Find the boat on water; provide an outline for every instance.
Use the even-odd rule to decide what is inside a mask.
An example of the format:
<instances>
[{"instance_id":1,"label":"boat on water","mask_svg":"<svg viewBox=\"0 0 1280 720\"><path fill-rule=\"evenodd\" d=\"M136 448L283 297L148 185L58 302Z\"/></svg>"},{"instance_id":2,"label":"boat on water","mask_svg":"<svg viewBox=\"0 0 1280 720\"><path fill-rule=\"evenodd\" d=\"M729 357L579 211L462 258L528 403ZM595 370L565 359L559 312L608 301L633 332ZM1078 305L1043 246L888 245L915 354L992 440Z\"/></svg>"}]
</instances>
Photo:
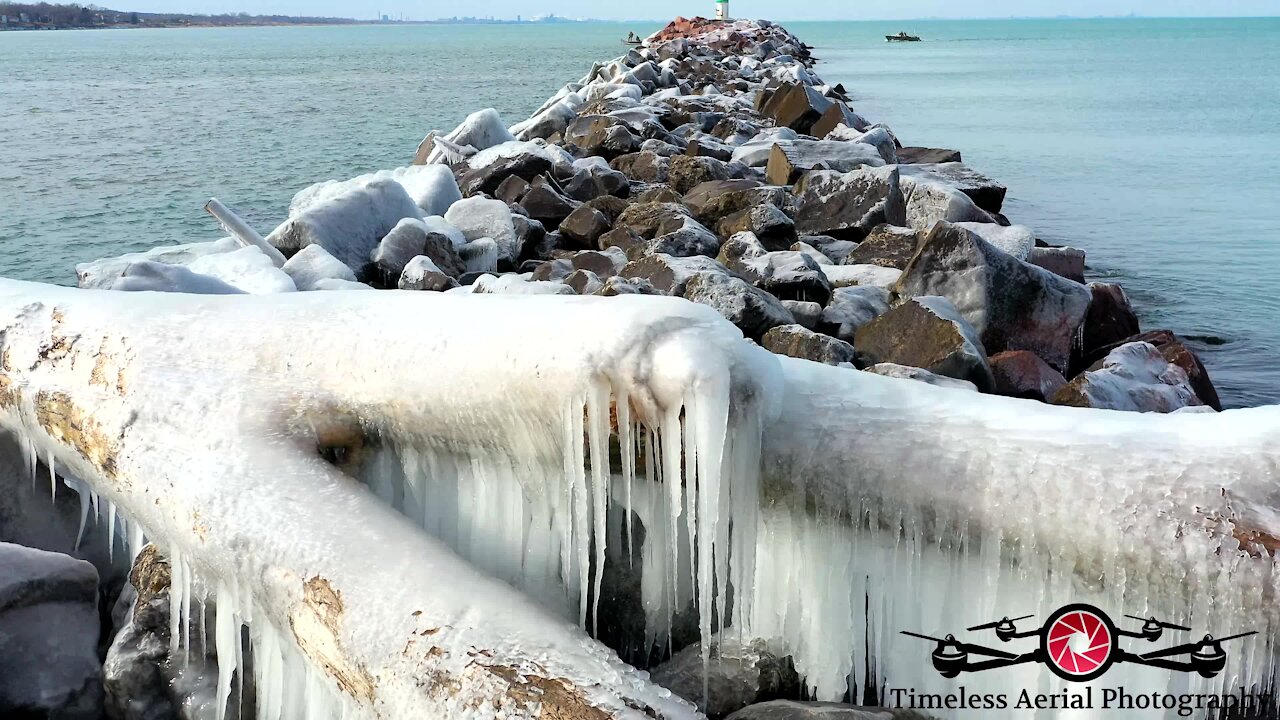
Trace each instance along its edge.
<instances>
[{"instance_id":1,"label":"boat on water","mask_svg":"<svg viewBox=\"0 0 1280 720\"><path fill-rule=\"evenodd\" d=\"M629 32L628 36L623 40L624 43L630 45L638 45L642 44L643 40L633 32Z\"/></svg>"},{"instance_id":2,"label":"boat on water","mask_svg":"<svg viewBox=\"0 0 1280 720\"><path fill-rule=\"evenodd\" d=\"M910 35L905 32L901 32L895 35L886 35L886 41L891 42L921 42L921 37Z\"/></svg>"}]
</instances>

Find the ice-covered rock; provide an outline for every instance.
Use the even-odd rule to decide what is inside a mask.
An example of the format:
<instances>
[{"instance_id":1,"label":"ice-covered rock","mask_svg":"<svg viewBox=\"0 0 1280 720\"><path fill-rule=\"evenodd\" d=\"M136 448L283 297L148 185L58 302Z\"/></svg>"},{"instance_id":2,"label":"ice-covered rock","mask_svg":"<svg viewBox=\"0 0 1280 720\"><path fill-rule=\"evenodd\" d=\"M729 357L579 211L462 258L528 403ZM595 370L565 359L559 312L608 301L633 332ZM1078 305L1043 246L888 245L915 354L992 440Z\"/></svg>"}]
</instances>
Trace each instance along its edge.
<instances>
[{"instance_id":1,"label":"ice-covered rock","mask_svg":"<svg viewBox=\"0 0 1280 720\"><path fill-rule=\"evenodd\" d=\"M1027 261L1065 278L1081 283L1085 283L1086 254L1083 250L1071 247L1033 247L1027 258Z\"/></svg>"},{"instance_id":2,"label":"ice-covered rock","mask_svg":"<svg viewBox=\"0 0 1280 720\"><path fill-rule=\"evenodd\" d=\"M243 246L235 238L227 237L216 241L157 247L140 253L133 253L76 264L78 287L90 289L109 289L124 273L133 263L146 262L168 265L185 266L197 258L207 255L224 253L233 251Z\"/></svg>"},{"instance_id":3,"label":"ice-covered rock","mask_svg":"<svg viewBox=\"0 0 1280 720\"><path fill-rule=\"evenodd\" d=\"M971 382L941 375L921 368L893 363L881 363L865 368L867 372L885 377L915 381L940 388L955 389L973 392L979 392L977 386Z\"/></svg>"},{"instance_id":4,"label":"ice-covered rock","mask_svg":"<svg viewBox=\"0 0 1280 720\"><path fill-rule=\"evenodd\" d=\"M344 263L336 259L320 245L309 245L301 250L288 260L280 269L292 279L297 289L301 291L317 290L316 284L323 280L333 280L356 281L355 273Z\"/></svg>"},{"instance_id":5,"label":"ice-covered rock","mask_svg":"<svg viewBox=\"0 0 1280 720\"><path fill-rule=\"evenodd\" d=\"M454 175L448 167L413 165L389 170L383 170L358 176L344 181L331 180L314 184L296 193L290 203L289 216L293 217L302 213L312 206L326 202L379 180L391 180L400 184L423 212L429 214L442 215L451 203L462 198Z\"/></svg>"},{"instance_id":6,"label":"ice-covered rock","mask_svg":"<svg viewBox=\"0 0 1280 720\"><path fill-rule=\"evenodd\" d=\"M488 274L482 276L469 287L460 289L476 294L531 295L575 295L574 289L562 283L554 282L530 281L515 274L507 274L499 276Z\"/></svg>"},{"instance_id":7,"label":"ice-covered rock","mask_svg":"<svg viewBox=\"0 0 1280 720\"><path fill-rule=\"evenodd\" d=\"M499 244L491 238L481 237L461 247L457 251L467 273L485 272L496 272L501 254Z\"/></svg>"},{"instance_id":8,"label":"ice-covered rock","mask_svg":"<svg viewBox=\"0 0 1280 720\"><path fill-rule=\"evenodd\" d=\"M834 265L819 266L834 288L854 286L870 286L882 288L888 288L894 285L900 278L903 272L896 269L868 264Z\"/></svg>"},{"instance_id":9,"label":"ice-covered rock","mask_svg":"<svg viewBox=\"0 0 1280 720\"><path fill-rule=\"evenodd\" d=\"M114 279L106 288L111 290L137 292L158 292L204 294L241 294L243 291L217 278L207 275L195 273L186 267L150 261L136 261L127 266L121 275Z\"/></svg>"},{"instance_id":10,"label":"ice-covered rock","mask_svg":"<svg viewBox=\"0 0 1280 720\"><path fill-rule=\"evenodd\" d=\"M650 672L653 681L679 695L694 700L710 720L717 720L750 705L780 697L793 697L801 692L800 680L788 658L777 656L761 641L743 643L731 637L732 632L723 632L711 642L711 654L705 661L701 646L693 645L675 654L667 661Z\"/></svg>"},{"instance_id":11,"label":"ice-covered rock","mask_svg":"<svg viewBox=\"0 0 1280 720\"><path fill-rule=\"evenodd\" d=\"M916 296L857 329L855 344L862 365L869 366L886 363L922 368L937 374L970 382L983 391L992 391L995 385L984 348L974 329L960 314L952 303L945 298L933 296Z\"/></svg>"},{"instance_id":12,"label":"ice-covered rock","mask_svg":"<svg viewBox=\"0 0 1280 720\"><path fill-rule=\"evenodd\" d=\"M491 161L482 165L477 164L463 174L459 181L459 186L463 196L468 197L482 194L491 196L496 195L499 187L515 178L530 181L539 176L553 171L554 165L543 153L515 152L508 154L503 154ZM506 146L497 146L493 151L504 150ZM510 143L517 146L521 143Z\"/></svg>"},{"instance_id":13,"label":"ice-covered rock","mask_svg":"<svg viewBox=\"0 0 1280 720\"><path fill-rule=\"evenodd\" d=\"M900 186L897 166L870 168L843 173L832 171L813 171L804 176L795 188L798 206L796 228L799 234L823 235L859 241L880 224L905 225L907 221L904 194Z\"/></svg>"},{"instance_id":14,"label":"ice-covered rock","mask_svg":"<svg viewBox=\"0 0 1280 720\"><path fill-rule=\"evenodd\" d=\"M1131 342L1112 350L1103 360L1074 379L1052 397L1053 404L1124 411L1169 413L1182 408L1202 404L1183 369L1170 363L1155 346L1145 342Z\"/></svg>"},{"instance_id":15,"label":"ice-covered rock","mask_svg":"<svg viewBox=\"0 0 1280 720\"><path fill-rule=\"evenodd\" d=\"M818 168L843 173L865 167L881 167L886 164L876 146L854 142L816 140L780 141L773 146L766 168L766 181L774 185L790 185L804 173Z\"/></svg>"},{"instance_id":16,"label":"ice-covered rock","mask_svg":"<svg viewBox=\"0 0 1280 720\"><path fill-rule=\"evenodd\" d=\"M102 711L102 671L97 652L99 635L98 594L98 574L92 564L66 555L0 542L0 713L7 717L36 718L65 718L69 720L98 720Z\"/></svg>"},{"instance_id":17,"label":"ice-covered rock","mask_svg":"<svg viewBox=\"0 0 1280 720\"><path fill-rule=\"evenodd\" d=\"M293 215L267 237L269 242L288 256L309 245L318 244L356 272L368 262L369 255L381 239L405 217L421 218L422 212L400 183L389 179L376 179L365 183L344 186L342 192L306 203L305 208Z\"/></svg>"},{"instance_id":18,"label":"ice-covered rock","mask_svg":"<svg viewBox=\"0 0 1280 720\"><path fill-rule=\"evenodd\" d=\"M424 255L431 258L437 270L455 278L465 272L465 265L457 253L450 237L433 229L433 226L415 218L406 218L399 223L380 243L371 256L371 262L364 274L385 287L395 287L406 267L414 258Z\"/></svg>"},{"instance_id":19,"label":"ice-covered rock","mask_svg":"<svg viewBox=\"0 0 1280 720\"><path fill-rule=\"evenodd\" d=\"M1090 291L1083 286L1021 261L996 248L968 230L948 223L939 223L928 235L895 287L898 296L908 298L923 295L938 295L948 298L977 331L986 351L993 354L1007 350L1031 350L1056 369L1066 369L1075 339L1091 302Z\"/></svg>"},{"instance_id":20,"label":"ice-covered rock","mask_svg":"<svg viewBox=\"0 0 1280 720\"><path fill-rule=\"evenodd\" d=\"M444 218L450 224L459 230L470 243L482 238L490 238L498 247L498 257L514 262L519 257L521 249L510 209L503 202L482 197L474 197L465 199L454 204Z\"/></svg>"},{"instance_id":21,"label":"ice-covered rock","mask_svg":"<svg viewBox=\"0 0 1280 720\"><path fill-rule=\"evenodd\" d=\"M245 293L254 294L270 294L296 291L297 287L289 274L276 266L270 257L257 247L247 246L231 252L208 255L193 260L186 268L192 272L217 279Z\"/></svg>"},{"instance_id":22,"label":"ice-covered rock","mask_svg":"<svg viewBox=\"0 0 1280 720\"><path fill-rule=\"evenodd\" d=\"M896 137L887 127L872 127L861 133L842 123L823 138L825 140L867 144L876 148L885 164L898 164Z\"/></svg>"},{"instance_id":23,"label":"ice-covered rock","mask_svg":"<svg viewBox=\"0 0 1280 720\"><path fill-rule=\"evenodd\" d=\"M1022 261L1028 261L1032 252L1035 248L1035 233L1030 227L1022 225L1003 226L992 223L982 223L962 222L955 224L974 233L994 247Z\"/></svg>"},{"instance_id":24,"label":"ice-covered rock","mask_svg":"<svg viewBox=\"0 0 1280 720\"><path fill-rule=\"evenodd\" d=\"M433 261L428 256L417 256L407 263L397 284L398 288L402 290L437 291L443 291L460 286L455 278L441 271Z\"/></svg>"},{"instance_id":25,"label":"ice-covered rock","mask_svg":"<svg viewBox=\"0 0 1280 720\"><path fill-rule=\"evenodd\" d=\"M716 226L717 233L722 237L728 238L738 233L748 232L756 236L764 247L769 250L788 250L794 244L796 236L794 220L771 202L766 202L739 211L722 219Z\"/></svg>"},{"instance_id":26,"label":"ice-covered rock","mask_svg":"<svg viewBox=\"0 0 1280 720\"><path fill-rule=\"evenodd\" d=\"M823 310L817 329L824 333L852 343L856 340L856 330L889 310L889 294L884 288L873 286L848 286L834 289L829 303Z\"/></svg>"},{"instance_id":27,"label":"ice-covered rock","mask_svg":"<svg viewBox=\"0 0 1280 720\"><path fill-rule=\"evenodd\" d=\"M449 144L464 148L468 147L475 151L482 151L497 145L516 139L508 130L495 109L489 108L472 113L457 127L442 138ZM438 164L446 159L447 154L443 148L430 146L429 141L424 141L424 147L419 149L419 164Z\"/></svg>"},{"instance_id":28,"label":"ice-covered rock","mask_svg":"<svg viewBox=\"0 0 1280 720\"><path fill-rule=\"evenodd\" d=\"M752 232L743 232L734 235L722 245L717 259L733 272L754 286L762 289L783 300L810 301L825 305L830 298L832 285L817 262L804 254L792 250L768 252Z\"/></svg>"},{"instance_id":29,"label":"ice-covered rock","mask_svg":"<svg viewBox=\"0 0 1280 720\"><path fill-rule=\"evenodd\" d=\"M729 276L731 272L715 259L702 256L678 257L659 253L646 256L630 262L619 272L623 278L644 280L659 292L666 295L683 296L688 282L697 275L707 273Z\"/></svg>"},{"instance_id":30,"label":"ice-covered rock","mask_svg":"<svg viewBox=\"0 0 1280 720\"><path fill-rule=\"evenodd\" d=\"M928 176L902 175L901 188L905 204L905 221L890 224L906 225L921 231L927 231L937 223L943 221L954 223L970 222L987 223L995 222L995 217L978 207L969 196L955 187ZM897 168L911 167L901 165Z\"/></svg>"},{"instance_id":31,"label":"ice-covered rock","mask_svg":"<svg viewBox=\"0 0 1280 720\"><path fill-rule=\"evenodd\" d=\"M551 145L542 140L520 141L513 140L501 143L484 150L467 159L467 166L472 170L481 170L505 161L521 158L540 158L550 164L558 175L566 175L572 173L572 165L575 158L558 145Z\"/></svg>"},{"instance_id":32,"label":"ice-covered rock","mask_svg":"<svg viewBox=\"0 0 1280 720\"><path fill-rule=\"evenodd\" d=\"M1191 386L1202 403L1218 411L1223 409L1219 396L1206 368L1196 353L1185 344L1173 333L1167 330L1156 330L1141 333L1103 349L1103 354L1108 353L1125 344L1140 342L1148 343L1158 349L1166 361L1180 368L1186 373Z\"/></svg>"},{"instance_id":33,"label":"ice-covered rock","mask_svg":"<svg viewBox=\"0 0 1280 720\"><path fill-rule=\"evenodd\" d=\"M1006 193L1005 186L957 161L922 164L904 164L900 169L903 177L936 183L961 192L970 198L977 207L990 213L999 213L1002 209ZM900 155L907 150L899 150Z\"/></svg>"}]
</instances>

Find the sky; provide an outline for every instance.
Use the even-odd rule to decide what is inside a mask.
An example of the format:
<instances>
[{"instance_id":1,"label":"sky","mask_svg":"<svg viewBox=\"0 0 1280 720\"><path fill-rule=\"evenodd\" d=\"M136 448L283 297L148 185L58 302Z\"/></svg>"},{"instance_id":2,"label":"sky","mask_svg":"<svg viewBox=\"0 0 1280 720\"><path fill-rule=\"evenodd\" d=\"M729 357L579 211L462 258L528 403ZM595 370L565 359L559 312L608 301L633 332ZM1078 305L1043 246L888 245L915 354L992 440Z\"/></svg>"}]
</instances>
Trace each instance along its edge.
<instances>
[{"instance_id":1,"label":"sky","mask_svg":"<svg viewBox=\"0 0 1280 720\"><path fill-rule=\"evenodd\" d=\"M776 0L731 0L731 13L738 17L762 17L776 20L961 18L1123 15L1130 13L1151 16L1280 16L1280 0L801 0L781 3ZM604 19L669 19L677 15L711 15L714 11L714 0L653 0L608 2L604 0L470 0L464 2L433 0L117 0L99 3L128 11L214 13L229 12L370 18L377 12L414 19L430 19L458 15L487 16L510 18L520 15L527 17L552 13L566 17L588 17Z\"/></svg>"}]
</instances>

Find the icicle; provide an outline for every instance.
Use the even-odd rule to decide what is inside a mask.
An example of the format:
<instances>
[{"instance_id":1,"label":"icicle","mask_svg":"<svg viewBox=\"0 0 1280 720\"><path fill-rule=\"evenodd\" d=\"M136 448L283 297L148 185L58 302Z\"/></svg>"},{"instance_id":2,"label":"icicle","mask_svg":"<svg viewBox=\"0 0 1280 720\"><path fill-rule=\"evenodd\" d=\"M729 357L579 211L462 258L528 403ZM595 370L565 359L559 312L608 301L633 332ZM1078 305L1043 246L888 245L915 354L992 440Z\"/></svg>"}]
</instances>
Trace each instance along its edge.
<instances>
[{"instance_id":1,"label":"icicle","mask_svg":"<svg viewBox=\"0 0 1280 720\"><path fill-rule=\"evenodd\" d=\"M76 481L76 489L79 499L79 525L73 551L78 551L81 545L86 527L91 503L92 492L84 481Z\"/></svg>"},{"instance_id":2,"label":"icicle","mask_svg":"<svg viewBox=\"0 0 1280 720\"><path fill-rule=\"evenodd\" d=\"M190 562L184 558L181 561L183 586L182 590L181 617L181 629L184 666L190 663L191 647L191 628L192 620L191 615L192 599L196 586L194 569ZM203 652L203 634L202 636L202 656ZM203 618L202 620L202 634L203 632ZM201 607L203 612L203 602Z\"/></svg>"},{"instance_id":3,"label":"icicle","mask_svg":"<svg viewBox=\"0 0 1280 720\"><path fill-rule=\"evenodd\" d=\"M590 421L588 433L592 474L592 488L595 552L596 566L593 581L592 634L598 636L598 606L606 556L606 522L609 503L609 480L611 476L609 449L609 388L605 383L599 382L593 384L587 400L587 416Z\"/></svg>"},{"instance_id":4,"label":"icicle","mask_svg":"<svg viewBox=\"0 0 1280 720\"><path fill-rule=\"evenodd\" d=\"M56 465L53 453L51 450L47 456L47 465L49 473L51 496L51 502L56 503L57 497L57 484Z\"/></svg>"},{"instance_id":5,"label":"icicle","mask_svg":"<svg viewBox=\"0 0 1280 720\"><path fill-rule=\"evenodd\" d=\"M590 533L588 491L586 482L584 448L584 421L585 403L580 399L571 406L571 426L569 451L572 458L571 481L573 504L570 511L572 517L574 550L578 573L577 586L579 605L579 625L585 628L586 624L589 577L590 551Z\"/></svg>"},{"instance_id":6,"label":"icicle","mask_svg":"<svg viewBox=\"0 0 1280 720\"><path fill-rule=\"evenodd\" d=\"M29 477L31 481L33 490L36 488L37 478L37 473L36 469L37 463L37 449L33 440L28 437L24 436L24 441L21 446L22 455L26 463Z\"/></svg>"},{"instance_id":7,"label":"icicle","mask_svg":"<svg viewBox=\"0 0 1280 720\"><path fill-rule=\"evenodd\" d=\"M216 598L215 645L217 656L218 674L217 689L217 718L225 718L231 691L232 678L237 669L237 660L239 640L239 623L236 617L236 599L234 593L222 582L217 585Z\"/></svg>"},{"instance_id":8,"label":"icicle","mask_svg":"<svg viewBox=\"0 0 1280 720\"><path fill-rule=\"evenodd\" d=\"M631 421L629 399L628 395L624 391L615 398L625 497L625 507L626 547L629 565L634 565L632 496L635 479L635 461L636 449L634 445L636 433Z\"/></svg>"},{"instance_id":9,"label":"icicle","mask_svg":"<svg viewBox=\"0 0 1280 720\"><path fill-rule=\"evenodd\" d=\"M181 553L177 546L169 546L168 553L170 567L169 618L170 642L170 657L176 659L178 650L182 645L182 636L180 632L183 616L182 611L185 591L187 586L184 576L184 566Z\"/></svg>"},{"instance_id":10,"label":"icicle","mask_svg":"<svg viewBox=\"0 0 1280 720\"><path fill-rule=\"evenodd\" d=\"M113 501L108 499L107 503L108 525L108 542L109 560L114 560L113 554L115 542L116 509Z\"/></svg>"},{"instance_id":11,"label":"icicle","mask_svg":"<svg viewBox=\"0 0 1280 720\"><path fill-rule=\"evenodd\" d=\"M145 545L145 535L141 523L135 520L131 520L128 525L128 549L131 565L135 561Z\"/></svg>"}]
</instances>

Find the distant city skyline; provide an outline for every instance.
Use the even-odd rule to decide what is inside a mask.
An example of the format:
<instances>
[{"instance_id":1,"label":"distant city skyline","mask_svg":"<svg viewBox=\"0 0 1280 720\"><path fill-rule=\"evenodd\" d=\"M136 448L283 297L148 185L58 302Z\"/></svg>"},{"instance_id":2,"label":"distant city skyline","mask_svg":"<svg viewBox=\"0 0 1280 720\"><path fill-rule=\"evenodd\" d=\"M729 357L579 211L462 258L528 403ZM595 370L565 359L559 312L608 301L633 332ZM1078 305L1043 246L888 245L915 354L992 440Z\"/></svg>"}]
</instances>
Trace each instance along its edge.
<instances>
[{"instance_id":1,"label":"distant city skyline","mask_svg":"<svg viewBox=\"0 0 1280 720\"><path fill-rule=\"evenodd\" d=\"M738 17L762 17L779 20L887 20L1073 16L1077 17L1138 15L1180 17L1203 17L1280 16L1280 0L1233 0L1229 4L1199 0L1018 0L864 0L811 0L807 2L778 4L775 0L731 0L731 13ZM553 13L568 18L586 17L609 20L666 19L676 16L713 15L715 0L652 0L641 5L629 3L603 3L598 0L472 0L462 9L456 4L435 1L381 0L373 4L348 0L120 0L100 3L116 10L146 12L232 13L332 16L371 19L380 15L417 20L462 16L528 19Z\"/></svg>"}]
</instances>

